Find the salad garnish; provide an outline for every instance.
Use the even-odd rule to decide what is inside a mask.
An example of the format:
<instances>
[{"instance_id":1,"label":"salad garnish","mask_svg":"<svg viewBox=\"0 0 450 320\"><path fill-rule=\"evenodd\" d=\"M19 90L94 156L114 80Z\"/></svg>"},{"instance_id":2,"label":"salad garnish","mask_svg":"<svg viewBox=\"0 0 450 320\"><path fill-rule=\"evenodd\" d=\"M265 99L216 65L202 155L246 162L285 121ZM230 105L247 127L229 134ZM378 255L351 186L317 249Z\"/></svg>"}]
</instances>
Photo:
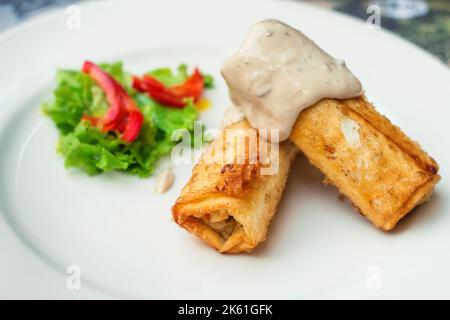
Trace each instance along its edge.
<instances>
[{"instance_id":1,"label":"salad garnish","mask_svg":"<svg viewBox=\"0 0 450 320\"><path fill-rule=\"evenodd\" d=\"M43 110L54 122L61 134L57 147L58 152L65 158L65 167L76 167L92 175L114 170L122 171L144 177L151 175L159 158L169 153L178 142L172 140L172 133L179 128L193 132L194 123L198 116L198 110L195 104L199 100L204 88L210 88L214 85L212 77L201 73L197 68L189 77L187 65L181 64L175 73L169 68L160 68L146 72L144 78L152 78L169 90L171 94L175 92L178 100L181 96L183 104L175 107L165 100L155 98L146 92L141 92L133 87L134 77L123 70L121 62L109 64L95 64L86 60L81 70L58 70L57 75L57 85L53 93L54 99L43 104Z\"/></svg>"}]
</instances>

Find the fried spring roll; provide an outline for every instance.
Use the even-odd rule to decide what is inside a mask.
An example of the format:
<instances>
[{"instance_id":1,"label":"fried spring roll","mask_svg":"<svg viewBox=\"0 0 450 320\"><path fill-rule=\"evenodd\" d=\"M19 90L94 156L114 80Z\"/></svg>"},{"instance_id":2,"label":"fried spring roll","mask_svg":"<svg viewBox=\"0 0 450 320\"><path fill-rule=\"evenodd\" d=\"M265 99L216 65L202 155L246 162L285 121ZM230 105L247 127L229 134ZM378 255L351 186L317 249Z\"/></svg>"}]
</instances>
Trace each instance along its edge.
<instances>
[{"instance_id":1,"label":"fried spring roll","mask_svg":"<svg viewBox=\"0 0 450 320\"><path fill-rule=\"evenodd\" d=\"M428 198L439 179L437 163L422 150L419 145L408 137L385 117L379 114L364 97L345 100L324 99L301 113L290 136L291 141L304 153L311 163L322 171L326 178L325 182L335 185L353 204L358 210L378 227L386 231L393 229L399 220Z\"/></svg>"},{"instance_id":2,"label":"fried spring roll","mask_svg":"<svg viewBox=\"0 0 450 320\"><path fill-rule=\"evenodd\" d=\"M268 163L263 164L262 158L257 157L253 159L249 152L251 143L246 143L244 161L237 161L242 152L236 150L243 146L241 140L229 138L224 132L212 142L194 169L190 180L183 189L172 209L173 217L176 223L197 236L222 253L250 252L261 242L265 240L270 222L273 217L285 186L291 163L297 152L297 148L289 141L280 144L276 149L269 146L268 151L269 161L277 161L278 169L272 174L261 174L263 166L267 169ZM224 130L235 129L252 130L257 136L257 131L249 126L248 122L244 120L228 127ZM218 161L211 161L210 156L218 151L228 154L231 149L235 155L230 158L223 157Z\"/></svg>"}]
</instances>

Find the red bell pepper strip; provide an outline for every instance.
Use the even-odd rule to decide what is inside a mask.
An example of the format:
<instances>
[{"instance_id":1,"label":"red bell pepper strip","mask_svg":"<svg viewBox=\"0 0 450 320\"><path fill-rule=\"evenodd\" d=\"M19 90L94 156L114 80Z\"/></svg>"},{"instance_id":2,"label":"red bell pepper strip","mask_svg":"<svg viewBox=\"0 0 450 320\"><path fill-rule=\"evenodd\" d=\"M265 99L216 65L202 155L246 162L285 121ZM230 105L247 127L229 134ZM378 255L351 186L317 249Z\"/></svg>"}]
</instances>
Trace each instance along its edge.
<instances>
[{"instance_id":1,"label":"red bell pepper strip","mask_svg":"<svg viewBox=\"0 0 450 320\"><path fill-rule=\"evenodd\" d=\"M107 125L117 121L120 117L123 109L122 106L122 93L117 89L120 87L114 79L102 70L98 66L93 63L89 61L85 61L82 68L82 72L89 74L92 79L100 86L106 95L107 100L109 103L109 108L106 114L102 120L103 123Z\"/></svg>"},{"instance_id":2,"label":"red bell pepper strip","mask_svg":"<svg viewBox=\"0 0 450 320\"><path fill-rule=\"evenodd\" d=\"M85 115L84 114L83 119L88 121L93 125L99 127L103 132L114 131L118 131L121 135L122 140L126 142L133 142L137 137L142 127L143 121L143 116L140 110L126 92L117 81L92 62L86 61L83 66L82 71L90 75L93 80L97 82L104 92L110 107L102 118L97 118Z\"/></svg>"},{"instance_id":3,"label":"red bell pepper strip","mask_svg":"<svg viewBox=\"0 0 450 320\"><path fill-rule=\"evenodd\" d=\"M139 134L140 131L142 127L143 120L143 116L141 112L139 111L133 111L128 114L128 115L125 127L121 138L126 142L133 142Z\"/></svg>"},{"instance_id":4,"label":"red bell pepper strip","mask_svg":"<svg viewBox=\"0 0 450 320\"><path fill-rule=\"evenodd\" d=\"M191 98L196 102L201 96L204 89L204 80L198 68L195 68L193 74L181 84L169 87L167 87L162 83L150 75L145 75L141 78L133 77L133 87L140 92L145 92L151 96L156 101L165 105L180 108L186 107L185 98Z\"/></svg>"},{"instance_id":5,"label":"red bell pepper strip","mask_svg":"<svg viewBox=\"0 0 450 320\"><path fill-rule=\"evenodd\" d=\"M184 98L182 98L172 95L164 85L160 82L154 78L149 76L145 76L142 78L133 77L133 87L140 92L144 92L150 95L156 101L166 105L179 108L183 108L185 105Z\"/></svg>"},{"instance_id":6,"label":"red bell pepper strip","mask_svg":"<svg viewBox=\"0 0 450 320\"><path fill-rule=\"evenodd\" d=\"M131 98L127 95L123 95L123 101L127 115L127 120L122 132L123 132L122 139L127 142L131 142L135 140L139 134L143 124L144 118L142 113Z\"/></svg>"},{"instance_id":7,"label":"red bell pepper strip","mask_svg":"<svg viewBox=\"0 0 450 320\"><path fill-rule=\"evenodd\" d=\"M201 96L203 92L204 88L204 83L203 78L198 68L195 68L193 74L182 84L174 86L169 89L173 94L177 96L190 97L197 101Z\"/></svg>"}]
</instances>

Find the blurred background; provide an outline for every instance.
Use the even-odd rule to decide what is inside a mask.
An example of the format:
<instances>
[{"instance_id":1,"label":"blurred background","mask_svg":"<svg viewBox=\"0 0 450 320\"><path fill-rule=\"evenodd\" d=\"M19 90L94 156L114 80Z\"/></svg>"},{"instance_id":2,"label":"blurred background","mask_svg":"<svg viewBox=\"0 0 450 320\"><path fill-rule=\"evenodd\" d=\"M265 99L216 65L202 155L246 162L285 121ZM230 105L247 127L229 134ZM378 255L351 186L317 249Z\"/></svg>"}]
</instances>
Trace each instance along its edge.
<instances>
[{"instance_id":1,"label":"blurred background","mask_svg":"<svg viewBox=\"0 0 450 320\"><path fill-rule=\"evenodd\" d=\"M416 44L437 57L450 67L450 0L291 0L294 1L305 2L331 10L335 10L366 20L373 11L369 9L375 5L380 8L381 18L381 27L390 30ZM74 3L92 1L96 0L0 0L0 32L30 17L53 7L63 7Z\"/></svg>"}]
</instances>

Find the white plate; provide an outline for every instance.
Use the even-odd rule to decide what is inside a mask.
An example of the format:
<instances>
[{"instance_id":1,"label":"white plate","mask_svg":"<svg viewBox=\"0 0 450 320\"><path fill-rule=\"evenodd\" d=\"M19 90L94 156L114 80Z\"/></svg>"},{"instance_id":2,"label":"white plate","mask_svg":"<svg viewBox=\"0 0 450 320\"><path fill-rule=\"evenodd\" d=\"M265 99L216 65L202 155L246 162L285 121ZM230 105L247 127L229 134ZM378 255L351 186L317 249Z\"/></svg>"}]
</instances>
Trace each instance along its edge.
<instances>
[{"instance_id":1,"label":"white plate","mask_svg":"<svg viewBox=\"0 0 450 320\"><path fill-rule=\"evenodd\" d=\"M114 1L87 3L81 6L81 27L78 31L67 28L68 13L62 10L48 13L0 35L0 297L77 298L361 298L413 298L450 297L450 221L448 169L450 162L448 143L449 131L450 72L444 65L414 46L388 33L370 29L363 23L342 15L295 3L250 1ZM224 109L228 105L226 88L219 74L222 60L238 46L252 23L268 17L278 18L302 30L337 58L343 58L362 81L366 90L379 109L424 147L440 163L442 179L432 199L401 222L394 232L387 234L376 229L345 202L339 201L336 189L322 186L322 175L301 158L294 165L284 197L269 231L268 241L250 255L220 255L170 221L170 207L190 174L191 166L175 167L176 184L169 192L161 196L153 194L154 178L140 179L120 174L110 174L94 177L63 168L63 159L55 153L57 133L51 121L40 114L40 102L50 96L57 67L79 68L84 59L99 61L123 60L127 69L138 73L157 66L175 66L181 62L198 65L215 76L217 87L210 95L214 107L201 116L208 127L217 127ZM81 268L81 290L66 289L66 268L75 264ZM161 169L170 163L162 161Z\"/></svg>"}]
</instances>

